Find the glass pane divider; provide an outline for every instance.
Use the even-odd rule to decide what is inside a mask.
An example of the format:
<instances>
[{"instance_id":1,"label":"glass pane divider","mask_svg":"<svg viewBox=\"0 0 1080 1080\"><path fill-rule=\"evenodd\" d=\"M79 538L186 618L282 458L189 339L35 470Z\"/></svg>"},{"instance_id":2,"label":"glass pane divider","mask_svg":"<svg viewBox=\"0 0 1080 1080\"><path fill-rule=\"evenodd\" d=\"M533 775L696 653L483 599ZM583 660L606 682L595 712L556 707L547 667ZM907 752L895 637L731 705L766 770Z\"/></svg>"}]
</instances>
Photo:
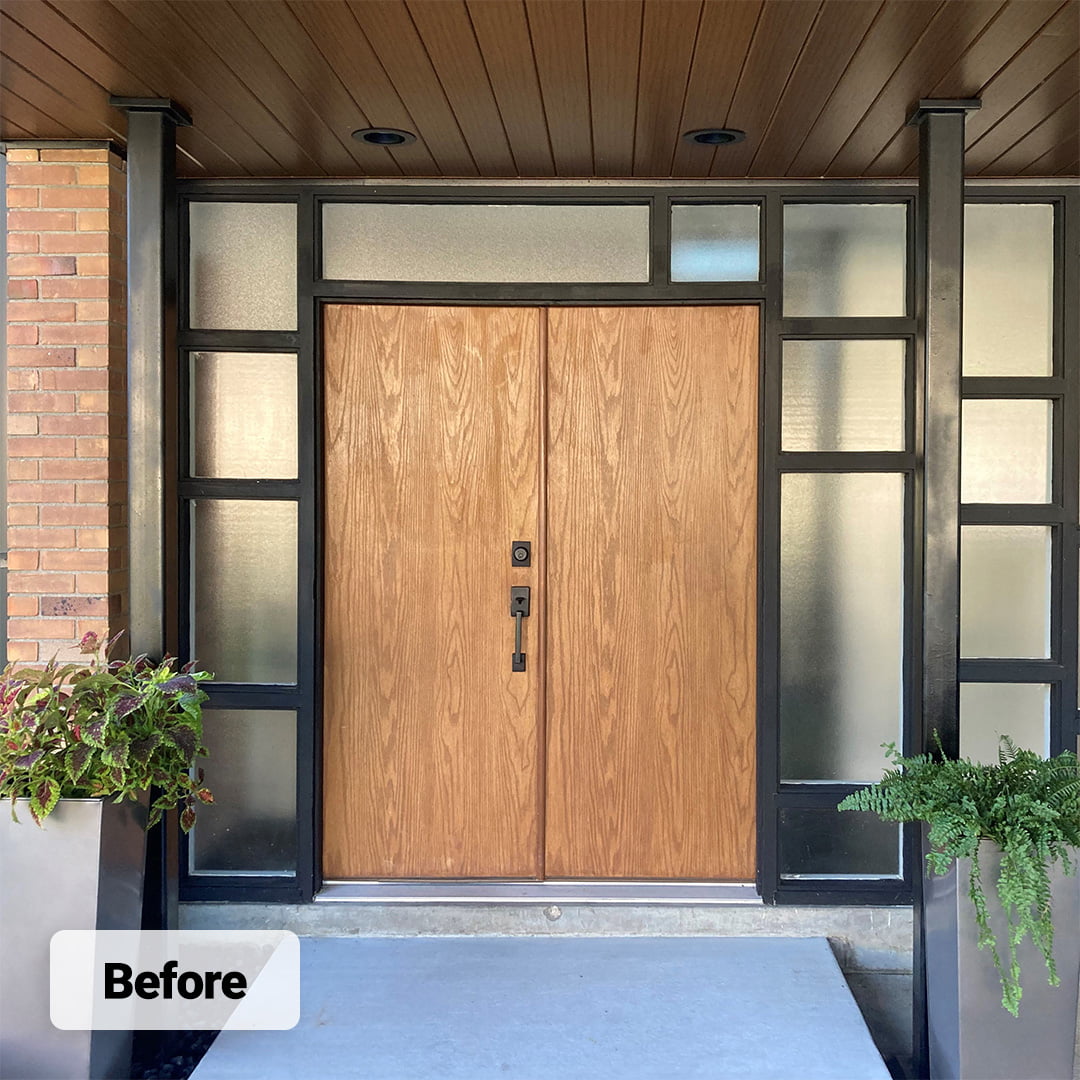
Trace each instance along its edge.
<instances>
[{"instance_id":1,"label":"glass pane divider","mask_svg":"<svg viewBox=\"0 0 1080 1080\"><path fill-rule=\"evenodd\" d=\"M960 525L997 525L1021 524L1044 525L1063 525L1067 519L1066 511L1062 505L1053 503L1039 504L970 503L961 505L960 514Z\"/></svg>"},{"instance_id":2,"label":"glass pane divider","mask_svg":"<svg viewBox=\"0 0 1080 1080\"><path fill-rule=\"evenodd\" d=\"M918 466L917 457L913 452L901 451L885 451L871 452L854 451L778 451L775 463L781 473L816 472L862 473L869 472L910 473Z\"/></svg>"}]
</instances>

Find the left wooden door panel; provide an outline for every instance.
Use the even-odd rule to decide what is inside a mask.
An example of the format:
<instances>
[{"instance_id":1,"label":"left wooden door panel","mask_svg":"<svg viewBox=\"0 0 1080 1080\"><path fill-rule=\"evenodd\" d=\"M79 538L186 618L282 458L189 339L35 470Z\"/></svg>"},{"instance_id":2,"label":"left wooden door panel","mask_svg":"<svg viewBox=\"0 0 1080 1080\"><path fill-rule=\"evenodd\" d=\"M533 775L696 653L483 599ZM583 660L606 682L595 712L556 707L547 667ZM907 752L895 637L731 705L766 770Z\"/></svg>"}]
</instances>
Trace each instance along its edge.
<instances>
[{"instance_id":1,"label":"left wooden door panel","mask_svg":"<svg viewBox=\"0 0 1080 1080\"><path fill-rule=\"evenodd\" d=\"M325 397L324 874L327 878L527 878L540 876L539 677L535 617L525 622L529 672L511 673L514 624L508 608L511 585L536 585L529 571L510 567L510 542L537 538L540 492L541 310L524 308L333 305L324 310Z\"/></svg>"}]
</instances>

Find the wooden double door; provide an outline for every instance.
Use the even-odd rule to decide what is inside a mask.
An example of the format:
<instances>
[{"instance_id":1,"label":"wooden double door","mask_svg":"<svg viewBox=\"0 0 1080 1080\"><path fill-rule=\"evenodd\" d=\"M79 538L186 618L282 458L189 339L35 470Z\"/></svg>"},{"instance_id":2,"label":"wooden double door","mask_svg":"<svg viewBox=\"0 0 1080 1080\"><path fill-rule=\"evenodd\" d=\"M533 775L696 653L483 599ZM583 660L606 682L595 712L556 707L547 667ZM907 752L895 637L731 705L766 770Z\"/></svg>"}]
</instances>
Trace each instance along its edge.
<instances>
[{"instance_id":1,"label":"wooden double door","mask_svg":"<svg viewBox=\"0 0 1080 1080\"><path fill-rule=\"evenodd\" d=\"M752 880L755 870L755 724L758 310L751 307L455 307L338 305L324 311L325 463L324 876L330 879L633 879ZM530 615L520 619L524 670L516 657L511 589L529 588ZM531 544L527 567L515 563L514 541Z\"/></svg>"}]
</instances>

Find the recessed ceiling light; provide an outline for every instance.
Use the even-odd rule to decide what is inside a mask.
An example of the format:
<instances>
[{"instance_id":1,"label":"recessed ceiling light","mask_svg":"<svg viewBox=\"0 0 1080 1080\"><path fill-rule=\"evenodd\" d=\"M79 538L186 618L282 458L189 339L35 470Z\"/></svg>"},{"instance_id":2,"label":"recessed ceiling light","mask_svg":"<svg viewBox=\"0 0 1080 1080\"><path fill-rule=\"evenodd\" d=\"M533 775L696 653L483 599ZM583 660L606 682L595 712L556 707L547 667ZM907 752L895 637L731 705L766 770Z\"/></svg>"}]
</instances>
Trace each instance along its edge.
<instances>
[{"instance_id":1,"label":"recessed ceiling light","mask_svg":"<svg viewBox=\"0 0 1080 1080\"><path fill-rule=\"evenodd\" d=\"M746 132L737 129L721 128L706 128L685 132L682 137L688 141L711 146L723 145L740 142L746 138Z\"/></svg>"},{"instance_id":2,"label":"recessed ceiling light","mask_svg":"<svg viewBox=\"0 0 1080 1080\"><path fill-rule=\"evenodd\" d=\"M382 127L371 127L353 131L352 136L360 141L379 146L398 146L408 144L416 141L416 135L405 130Z\"/></svg>"}]
</instances>

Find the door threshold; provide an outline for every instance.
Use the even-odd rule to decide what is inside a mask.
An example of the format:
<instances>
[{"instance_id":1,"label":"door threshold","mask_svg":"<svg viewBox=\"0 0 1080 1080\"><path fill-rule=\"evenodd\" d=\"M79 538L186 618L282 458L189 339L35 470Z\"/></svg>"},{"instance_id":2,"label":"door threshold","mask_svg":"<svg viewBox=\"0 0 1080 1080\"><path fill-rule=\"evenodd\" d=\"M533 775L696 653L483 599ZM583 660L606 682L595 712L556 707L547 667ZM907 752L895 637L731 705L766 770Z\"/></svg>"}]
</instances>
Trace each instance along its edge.
<instances>
[{"instance_id":1,"label":"door threshold","mask_svg":"<svg viewBox=\"0 0 1080 1080\"><path fill-rule=\"evenodd\" d=\"M603 881L546 881L542 882L472 881L326 881L313 899L317 902L350 903L456 903L511 904L532 903L548 905L562 904L693 905L761 905L762 901L754 883L706 882Z\"/></svg>"}]
</instances>

